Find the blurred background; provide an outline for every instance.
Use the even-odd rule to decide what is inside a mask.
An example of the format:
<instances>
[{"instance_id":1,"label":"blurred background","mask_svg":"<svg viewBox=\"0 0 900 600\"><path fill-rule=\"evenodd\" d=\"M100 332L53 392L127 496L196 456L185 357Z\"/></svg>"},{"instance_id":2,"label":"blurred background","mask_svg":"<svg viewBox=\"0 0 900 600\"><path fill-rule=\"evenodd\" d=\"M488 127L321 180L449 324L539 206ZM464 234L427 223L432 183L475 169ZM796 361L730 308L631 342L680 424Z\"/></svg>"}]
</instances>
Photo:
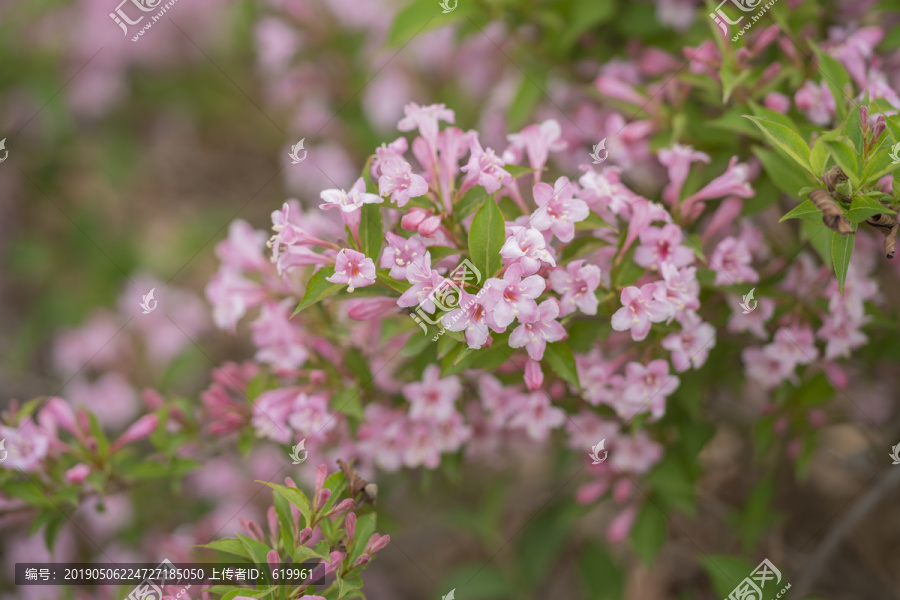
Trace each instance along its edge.
<instances>
[{"instance_id":1,"label":"blurred background","mask_svg":"<svg viewBox=\"0 0 900 600\"><path fill-rule=\"evenodd\" d=\"M445 14L438 1L334 0L178 0L134 42L143 23L122 29L110 16L116 0L1 0L0 10L0 132L9 155L0 165L0 408L37 397L58 396L96 411L105 426L119 430L140 414L145 387L195 404L215 365L252 358L246 322L232 335L214 328L204 288L220 262L214 250L236 218L269 231L271 213L290 197L314 207L323 188L350 188L374 148L395 139L405 103L444 103L456 111L457 127L478 129L486 145L504 148L506 134L549 117L561 121L569 146L556 165L573 171L604 128L621 128L631 116L595 101L598 72L614 73L635 45L659 45L675 54L712 36L703 4L691 0L518 2L514 0L462 0ZM395 539L364 576L371 600L438 597L468 581L467 598L626 598L717 598L712 574L690 557L703 550L760 559L750 551L762 542L782 572L813 553L816 544L796 549L834 524L831 518L855 498L883 460L889 448L850 418L823 431L804 468L809 478L798 483L790 466L760 486L744 460L754 449L725 425L699 458L705 474L700 485L700 515L676 515L654 566L637 561L628 549L602 540L616 507L587 507L571 502L577 486L562 456L513 443L482 469L403 473L383 477L379 525ZM0 508L0 594L4 598L106 598L112 590L12 589L11 564L24 560L173 560L204 540L240 530L239 516L261 520L268 498L254 497L253 479L268 479L283 461L279 448L259 445L247 455L227 447L177 489L97 498L46 531ZM879 506L847 534L817 590L822 598L900 598L900 512L883 507L900 499L896 484L878 497ZM865 381L855 397L900 442L896 369ZM612 159L642 182L646 194L659 192L661 168L625 146ZM169 316L136 320L142 298L152 287ZM802 9L838 21L846 3L810 2ZM700 374L683 384L703 402L719 399ZM862 1L849 13L856 22L872 21L880 6ZM899 345L893 336L878 349L895 368ZM302 139L308 156L301 164L291 164L289 150ZM900 35L893 27L882 46L894 58ZM896 269L886 267L883 289L896 289ZM723 527L740 542L723 543ZM51 556L44 540L57 540Z\"/></svg>"}]
</instances>

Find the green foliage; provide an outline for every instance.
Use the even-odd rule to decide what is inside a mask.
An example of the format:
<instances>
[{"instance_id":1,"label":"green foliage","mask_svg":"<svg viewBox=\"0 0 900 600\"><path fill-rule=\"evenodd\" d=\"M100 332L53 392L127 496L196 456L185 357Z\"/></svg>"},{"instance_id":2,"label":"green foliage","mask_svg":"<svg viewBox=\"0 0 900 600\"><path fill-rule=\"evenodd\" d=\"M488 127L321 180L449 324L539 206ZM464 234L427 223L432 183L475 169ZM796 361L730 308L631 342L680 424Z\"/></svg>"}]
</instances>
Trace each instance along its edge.
<instances>
[{"instance_id":1,"label":"green foliage","mask_svg":"<svg viewBox=\"0 0 900 600\"><path fill-rule=\"evenodd\" d=\"M476 214L469 231L468 240L469 253L474 265L481 273L483 278L492 277L501 267L500 250L505 240L505 229L503 216L493 198L488 198Z\"/></svg>"},{"instance_id":2,"label":"green foliage","mask_svg":"<svg viewBox=\"0 0 900 600\"><path fill-rule=\"evenodd\" d=\"M345 287L344 284L331 283L325 279L331 277L335 274L334 267L323 267L314 274L306 288L304 296L300 303L292 315L292 317L296 315L310 306L338 292L341 288Z\"/></svg>"}]
</instances>

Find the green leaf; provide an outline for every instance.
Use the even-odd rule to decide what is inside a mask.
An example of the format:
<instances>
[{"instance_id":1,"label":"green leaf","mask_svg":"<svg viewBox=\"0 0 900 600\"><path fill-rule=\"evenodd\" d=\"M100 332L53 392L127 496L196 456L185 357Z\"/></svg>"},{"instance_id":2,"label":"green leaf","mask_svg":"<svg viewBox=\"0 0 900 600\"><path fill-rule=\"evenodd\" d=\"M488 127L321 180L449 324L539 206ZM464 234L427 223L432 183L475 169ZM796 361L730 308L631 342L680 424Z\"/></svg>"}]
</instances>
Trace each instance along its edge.
<instances>
[{"instance_id":1,"label":"green leaf","mask_svg":"<svg viewBox=\"0 0 900 600\"><path fill-rule=\"evenodd\" d=\"M818 182L805 171L798 170L789 162L784 160L780 154L774 151L755 146L751 150L760 160L771 181L783 192L793 197L799 196L798 191L802 188Z\"/></svg>"},{"instance_id":2,"label":"green leaf","mask_svg":"<svg viewBox=\"0 0 900 600\"><path fill-rule=\"evenodd\" d=\"M376 262L378 258L382 244L385 238L384 234L382 217L379 204L363 204L361 211L361 219L359 229L359 239L361 251L369 258Z\"/></svg>"},{"instance_id":3,"label":"green leaf","mask_svg":"<svg viewBox=\"0 0 900 600\"><path fill-rule=\"evenodd\" d=\"M295 543L293 532L294 525L289 501L280 494L274 494L274 504L278 521L281 540L284 548L290 549L294 547Z\"/></svg>"},{"instance_id":4,"label":"green leaf","mask_svg":"<svg viewBox=\"0 0 900 600\"><path fill-rule=\"evenodd\" d=\"M808 221L804 220L801 226L801 232L805 238L816 251L822 259L825 266L830 269L833 263L831 253L831 247L833 230L829 229L819 218L818 222Z\"/></svg>"},{"instance_id":5,"label":"green leaf","mask_svg":"<svg viewBox=\"0 0 900 600\"><path fill-rule=\"evenodd\" d=\"M305 546L296 546L291 553L293 560L298 563L314 560L317 561L323 560L330 561L330 556L328 556Z\"/></svg>"},{"instance_id":6,"label":"green leaf","mask_svg":"<svg viewBox=\"0 0 900 600\"><path fill-rule=\"evenodd\" d=\"M612 557L602 545L593 541L588 541L585 547L578 555L579 570L589 593L589 597L598 600L610 600L623 597L625 577L623 571L615 562Z\"/></svg>"},{"instance_id":7,"label":"green leaf","mask_svg":"<svg viewBox=\"0 0 900 600\"><path fill-rule=\"evenodd\" d=\"M337 577L338 587L338 598L342 598L354 591L361 589L363 584L361 577L357 575L346 578Z\"/></svg>"},{"instance_id":8,"label":"green leaf","mask_svg":"<svg viewBox=\"0 0 900 600\"><path fill-rule=\"evenodd\" d=\"M18 498L23 500L31 506L53 508L54 504L50 497L37 485L31 480L26 481L16 481L5 484L3 490L6 495Z\"/></svg>"},{"instance_id":9,"label":"green leaf","mask_svg":"<svg viewBox=\"0 0 900 600\"><path fill-rule=\"evenodd\" d=\"M538 102L544 98L543 86L546 82L546 71L531 69L530 72L536 74L532 77L523 75L517 92L507 112L508 130L518 130L530 118Z\"/></svg>"},{"instance_id":10,"label":"green leaf","mask_svg":"<svg viewBox=\"0 0 900 600\"><path fill-rule=\"evenodd\" d=\"M389 276L389 269L378 268L376 271L376 281L381 284L401 294L407 290L412 285L408 283L409 282L396 280Z\"/></svg>"},{"instance_id":11,"label":"green leaf","mask_svg":"<svg viewBox=\"0 0 900 600\"><path fill-rule=\"evenodd\" d=\"M894 214L894 211L887 208L876 200L866 196L855 196L852 201L847 216L848 220L852 223L858 223L878 214Z\"/></svg>"},{"instance_id":12,"label":"green leaf","mask_svg":"<svg viewBox=\"0 0 900 600\"><path fill-rule=\"evenodd\" d=\"M309 501L302 490L270 482L256 481L269 487L289 501L293 505L298 508L305 519L306 524L302 524L304 528L310 520L311 509Z\"/></svg>"},{"instance_id":13,"label":"green leaf","mask_svg":"<svg viewBox=\"0 0 900 600\"><path fill-rule=\"evenodd\" d=\"M718 597L726 598L737 585L753 571L754 566L742 559L726 555L706 555L699 560L712 581L712 586Z\"/></svg>"},{"instance_id":14,"label":"green leaf","mask_svg":"<svg viewBox=\"0 0 900 600\"><path fill-rule=\"evenodd\" d=\"M487 199L482 207L476 214L469 231L468 240L469 254L475 267L481 272L483 278L492 277L495 272L501 268L500 250L505 240L505 226L503 216L492 197Z\"/></svg>"},{"instance_id":15,"label":"green leaf","mask_svg":"<svg viewBox=\"0 0 900 600\"><path fill-rule=\"evenodd\" d=\"M782 217L779 221L780 222L790 219L801 219L821 224L823 216L821 212L811 200L806 200Z\"/></svg>"},{"instance_id":16,"label":"green leaf","mask_svg":"<svg viewBox=\"0 0 900 600\"><path fill-rule=\"evenodd\" d=\"M809 163L810 149L799 133L784 125L761 118L748 115L744 115L747 119L751 120L770 142L814 176L818 176L812 169Z\"/></svg>"},{"instance_id":17,"label":"green leaf","mask_svg":"<svg viewBox=\"0 0 900 600\"><path fill-rule=\"evenodd\" d=\"M854 189L859 187L860 178L858 157L857 152L849 138L843 136L839 139L834 141L828 140L824 141L836 163L844 172L848 177Z\"/></svg>"},{"instance_id":18,"label":"green leaf","mask_svg":"<svg viewBox=\"0 0 900 600\"><path fill-rule=\"evenodd\" d=\"M526 525L521 535L516 551L524 582L533 585L539 582L554 566L569 537L570 531L576 515L569 504L557 503L544 508Z\"/></svg>"},{"instance_id":19,"label":"green leaf","mask_svg":"<svg viewBox=\"0 0 900 600\"><path fill-rule=\"evenodd\" d=\"M477 185L467 191L465 195L456 202L453 209L453 215L456 222L461 222L468 216L473 213L481 207L488 196L487 191L481 186Z\"/></svg>"},{"instance_id":20,"label":"green leaf","mask_svg":"<svg viewBox=\"0 0 900 600\"><path fill-rule=\"evenodd\" d=\"M344 284L331 283L325 279L334 275L335 273L334 267L323 267L316 272L309 281L306 291L302 300L292 315L292 317L312 305L336 293L346 285Z\"/></svg>"},{"instance_id":21,"label":"green leaf","mask_svg":"<svg viewBox=\"0 0 900 600\"><path fill-rule=\"evenodd\" d=\"M387 46L395 48L405 45L421 33L437 28L446 26L467 16L475 13L478 7L472 3L458 2L458 7L449 13L443 13L440 8L440 3L433 0L414 0L399 12L394 20L387 42Z\"/></svg>"},{"instance_id":22,"label":"green leaf","mask_svg":"<svg viewBox=\"0 0 900 600\"><path fill-rule=\"evenodd\" d=\"M333 395L330 401L330 405L335 411L340 412L357 420L362 421L364 417L359 391L350 388L346 388L339 391Z\"/></svg>"},{"instance_id":23,"label":"green leaf","mask_svg":"<svg viewBox=\"0 0 900 600\"><path fill-rule=\"evenodd\" d=\"M554 373L569 383L577 387L580 386L574 355L568 345L564 341L546 344L544 358Z\"/></svg>"},{"instance_id":24,"label":"green leaf","mask_svg":"<svg viewBox=\"0 0 900 600\"><path fill-rule=\"evenodd\" d=\"M825 140L820 136L813 145L810 155L810 162L813 172L821 175L825 172L830 154L829 150L825 143Z\"/></svg>"},{"instance_id":25,"label":"green leaf","mask_svg":"<svg viewBox=\"0 0 900 600\"><path fill-rule=\"evenodd\" d=\"M667 536L665 514L651 502L645 502L636 518L629 537L630 542L634 551L645 564L651 564L663 546Z\"/></svg>"},{"instance_id":26,"label":"green leaf","mask_svg":"<svg viewBox=\"0 0 900 600\"><path fill-rule=\"evenodd\" d=\"M235 534L248 553L253 563L263 565L267 564L267 555L270 549L266 544L264 544L245 535L239 533Z\"/></svg>"},{"instance_id":27,"label":"green leaf","mask_svg":"<svg viewBox=\"0 0 900 600\"><path fill-rule=\"evenodd\" d=\"M207 548L235 555L251 561L251 557L248 551L245 547L239 540L230 538L216 540L208 544L196 546L200 548Z\"/></svg>"},{"instance_id":28,"label":"green leaf","mask_svg":"<svg viewBox=\"0 0 900 600\"><path fill-rule=\"evenodd\" d=\"M647 474L646 479L657 493L656 496L665 502L667 506L676 507L688 514L693 515L695 511L695 498L694 483L689 472L678 456L672 454L668 454Z\"/></svg>"},{"instance_id":29,"label":"green leaf","mask_svg":"<svg viewBox=\"0 0 900 600\"><path fill-rule=\"evenodd\" d=\"M844 87L850 83L850 78L846 71L839 61L827 54L821 51L815 43L810 40L810 45L818 57L819 69L834 98L837 111L837 118L842 121L846 118L848 112L847 105L847 93Z\"/></svg>"},{"instance_id":30,"label":"green leaf","mask_svg":"<svg viewBox=\"0 0 900 600\"><path fill-rule=\"evenodd\" d=\"M833 232L832 245L832 256L835 272L838 279L840 293L843 294L844 286L855 239L855 234L842 235L837 232Z\"/></svg>"}]
</instances>

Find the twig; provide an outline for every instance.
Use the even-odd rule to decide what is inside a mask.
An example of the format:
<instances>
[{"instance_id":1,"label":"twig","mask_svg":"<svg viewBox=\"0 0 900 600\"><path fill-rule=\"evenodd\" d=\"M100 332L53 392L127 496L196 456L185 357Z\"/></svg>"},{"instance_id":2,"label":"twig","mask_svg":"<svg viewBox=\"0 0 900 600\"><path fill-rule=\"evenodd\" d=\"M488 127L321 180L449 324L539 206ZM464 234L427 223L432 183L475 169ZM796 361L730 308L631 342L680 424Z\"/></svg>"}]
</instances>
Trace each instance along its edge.
<instances>
[{"instance_id":1,"label":"twig","mask_svg":"<svg viewBox=\"0 0 900 600\"><path fill-rule=\"evenodd\" d=\"M791 595L795 597L803 597L809 594L810 589L828 563L832 555L849 532L879 504L896 486L900 485L900 468L894 468L853 505L831 531L826 536L812 557L804 571L796 588Z\"/></svg>"}]
</instances>

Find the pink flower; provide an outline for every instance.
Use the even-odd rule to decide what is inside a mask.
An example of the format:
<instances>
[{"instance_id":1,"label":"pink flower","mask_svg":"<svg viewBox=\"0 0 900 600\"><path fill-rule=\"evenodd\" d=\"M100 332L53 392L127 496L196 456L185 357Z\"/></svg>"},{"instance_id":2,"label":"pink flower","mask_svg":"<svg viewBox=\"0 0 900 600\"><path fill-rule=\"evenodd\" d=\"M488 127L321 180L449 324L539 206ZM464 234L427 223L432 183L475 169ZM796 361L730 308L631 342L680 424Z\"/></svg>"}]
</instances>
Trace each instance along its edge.
<instances>
[{"instance_id":1,"label":"pink flower","mask_svg":"<svg viewBox=\"0 0 900 600\"><path fill-rule=\"evenodd\" d=\"M884 37L884 30L880 27L875 25L860 28L847 36L840 28L832 28L829 32L829 38L843 38L841 42L829 49L828 52L844 65L847 71L861 88L867 87L868 83L866 76L866 61L872 56L874 49Z\"/></svg>"},{"instance_id":2,"label":"pink flower","mask_svg":"<svg viewBox=\"0 0 900 600\"><path fill-rule=\"evenodd\" d=\"M742 352L742 359L744 363L747 376L760 384L764 389L769 390L778 386L786 377L782 369L781 361L776 357L770 355L761 348L750 347L752 348L745 348Z\"/></svg>"},{"instance_id":3,"label":"pink flower","mask_svg":"<svg viewBox=\"0 0 900 600\"><path fill-rule=\"evenodd\" d=\"M523 404L513 415L510 421L510 428L523 428L531 439L537 441L542 441L546 439L552 429L557 428L565 422L565 413L557 407L551 405L550 400L545 393L534 392L527 395Z\"/></svg>"},{"instance_id":4,"label":"pink flower","mask_svg":"<svg viewBox=\"0 0 900 600\"><path fill-rule=\"evenodd\" d=\"M727 326L728 331L735 333L748 332L761 339L768 339L768 334L765 328L765 323L769 321L774 314L775 308L775 301L765 298L760 298L756 309L746 314L741 306L741 301L738 296L727 295L726 300L731 309L732 313Z\"/></svg>"},{"instance_id":5,"label":"pink flower","mask_svg":"<svg viewBox=\"0 0 900 600\"><path fill-rule=\"evenodd\" d=\"M290 370L299 368L305 363L309 356L304 339L307 335L289 318L292 311L292 301L288 299L278 304L271 302L266 302L262 307L258 319L251 323L253 344L258 348L255 358L259 362L272 365L278 370Z\"/></svg>"},{"instance_id":6,"label":"pink flower","mask_svg":"<svg viewBox=\"0 0 900 600\"><path fill-rule=\"evenodd\" d=\"M562 340L567 337L566 331L556 319L560 315L559 302L554 298L550 298L541 303L538 308L538 315L533 321L521 323L509 336L509 345L513 348L525 347L529 356L533 360L540 361L543 356L547 342L554 342Z\"/></svg>"},{"instance_id":7,"label":"pink flower","mask_svg":"<svg viewBox=\"0 0 900 600\"><path fill-rule=\"evenodd\" d=\"M645 431L639 431L633 436L622 436L616 440L614 451L610 451L610 461L613 467L622 472L637 475L645 474L663 457L663 450L661 445L651 439Z\"/></svg>"},{"instance_id":8,"label":"pink flower","mask_svg":"<svg viewBox=\"0 0 900 600\"><path fill-rule=\"evenodd\" d=\"M91 469L87 464L79 463L65 472L65 480L71 483L79 484L84 482L89 474Z\"/></svg>"},{"instance_id":9,"label":"pink flower","mask_svg":"<svg viewBox=\"0 0 900 600\"><path fill-rule=\"evenodd\" d=\"M436 271L431 269L431 255L426 251L424 255L413 260L409 265L406 272L406 278L413 285L396 300L399 307L406 307L419 306L428 313L434 313L435 306L432 294L443 282L445 278Z\"/></svg>"},{"instance_id":10,"label":"pink flower","mask_svg":"<svg viewBox=\"0 0 900 600\"><path fill-rule=\"evenodd\" d=\"M825 80L817 85L810 80L805 81L803 85L795 94L794 100L798 110L804 111L808 119L815 124L822 126L830 124L836 114L836 108L835 101Z\"/></svg>"},{"instance_id":11,"label":"pink flower","mask_svg":"<svg viewBox=\"0 0 900 600\"><path fill-rule=\"evenodd\" d=\"M695 202L734 195L743 198L749 198L756 194L748 182L750 177L750 166L744 163L738 164L736 155L730 160L728 168L725 173L716 178L682 203L682 214L690 214L690 210Z\"/></svg>"},{"instance_id":12,"label":"pink flower","mask_svg":"<svg viewBox=\"0 0 900 600\"><path fill-rule=\"evenodd\" d=\"M624 419L630 419L638 414L649 410L654 420L660 418L665 412L665 400L667 396L672 394L679 385L679 380L677 376L669 374L669 364L666 360L656 359L645 366L636 362L631 362L626 365L626 373L622 397L614 407L618 415Z\"/></svg>"},{"instance_id":13,"label":"pink flower","mask_svg":"<svg viewBox=\"0 0 900 600\"><path fill-rule=\"evenodd\" d=\"M666 320L671 317L671 306L659 299L660 292L665 293L665 288L655 283L644 284L640 289L633 286L626 287L622 292L621 297L622 306L613 316L611 320L612 328L617 331L626 331L630 330L634 341L641 341L647 337L652 323L658 323Z\"/></svg>"},{"instance_id":14,"label":"pink flower","mask_svg":"<svg viewBox=\"0 0 900 600\"><path fill-rule=\"evenodd\" d=\"M382 254L380 264L381 268L390 268L390 277L401 281L407 278L407 267L416 259L426 253L425 246L420 237L414 235L407 239L389 231L385 235L388 246Z\"/></svg>"},{"instance_id":15,"label":"pink flower","mask_svg":"<svg viewBox=\"0 0 900 600\"><path fill-rule=\"evenodd\" d=\"M502 258L507 259L507 265L517 263L521 265L523 275L531 275L537 273L543 263L555 266L555 260L548 250L545 238L537 229L515 226L511 226L506 229L508 237L501 249L500 253Z\"/></svg>"},{"instance_id":16,"label":"pink flower","mask_svg":"<svg viewBox=\"0 0 900 600\"><path fill-rule=\"evenodd\" d=\"M368 286L375 283L376 269L373 260L362 253L354 250L345 248L340 251L336 259L335 274L326 278L327 281L340 284L348 284L348 292L353 292L355 288Z\"/></svg>"},{"instance_id":17,"label":"pink flower","mask_svg":"<svg viewBox=\"0 0 900 600\"><path fill-rule=\"evenodd\" d=\"M710 163L710 157L705 153L696 151L690 146L679 144L674 144L671 149L661 149L658 153L660 163L668 169L669 182L663 192L663 199L671 206L676 206L679 200L682 188L690 171L691 163L699 161Z\"/></svg>"},{"instance_id":18,"label":"pink flower","mask_svg":"<svg viewBox=\"0 0 900 600\"><path fill-rule=\"evenodd\" d=\"M18 428L0 426L0 440L5 440L6 460L2 467L8 469L19 469L25 472L35 471L39 469L43 460L47 456L51 443L55 441L47 432L33 422L30 417L22 420Z\"/></svg>"},{"instance_id":19,"label":"pink flower","mask_svg":"<svg viewBox=\"0 0 900 600\"><path fill-rule=\"evenodd\" d=\"M404 463L407 467L414 468L420 466L424 466L430 469L435 469L440 465L441 453L436 441L432 434L431 428L424 424L420 423L412 424L411 430L407 432L408 438L408 442L405 449L404 459Z\"/></svg>"},{"instance_id":20,"label":"pink flower","mask_svg":"<svg viewBox=\"0 0 900 600\"><path fill-rule=\"evenodd\" d=\"M716 336L716 330L711 324L702 322L695 313L687 313L681 320L682 328L681 332L671 334L662 340L661 346L672 353L672 362L677 372L682 372L690 368L698 369L704 365L708 357L709 350L715 346Z\"/></svg>"},{"instance_id":21,"label":"pink flower","mask_svg":"<svg viewBox=\"0 0 900 600\"><path fill-rule=\"evenodd\" d=\"M790 326L777 329L774 338L773 343L766 346L764 350L769 357L777 359L781 362L781 368L785 374L792 374L797 365L809 364L815 361L818 356L819 352L815 345L813 333L811 327Z\"/></svg>"},{"instance_id":22,"label":"pink flower","mask_svg":"<svg viewBox=\"0 0 900 600\"><path fill-rule=\"evenodd\" d=\"M590 264L584 265L585 261L581 259L570 262L565 269L557 268L550 272L549 279L553 290L562 296L560 300L560 313L562 317L575 311L575 306L587 315L597 315L598 301L594 292L599 287L601 276L601 271L599 267Z\"/></svg>"},{"instance_id":23,"label":"pink flower","mask_svg":"<svg viewBox=\"0 0 900 600\"><path fill-rule=\"evenodd\" d=\"M328 411L329 405L327 398L321 395L308 395L304 393L300 393L293 398L287 423L303 438L321 436L335 428L336 424L333 414Z\"/></svg>"},{"instance_id":24,"label":"pink flower","mask_svg":"<svg viewBox=\"0 0 900 600\"><path fill-rule=\"evenodd\" d=\"M238 321L246 314L247 310L261 303L269 292L261 285L243 277L239 272L223 266L211 279L206 288L205 294L213 309L213 318L217 327L234 332Z\"/></svg>"},{"instance_id":25,"label":"pink flower","mask_svg":"<svg viewBox=\"0 0 900 600\"><path fill-rule=\"evenodd\" d=\"M293 409L294 399L301 393L298 388L281 388L264 392L258 396L253 404L253 416L251 422L259 437L267 437L281 443L288 443L291 439L291 433L287 421Z\"/></svg>"},{"instance_id":26,"label":"pink flower","mask_svg":"<svg viewBox=\"0 0 900 600\"><path fill-rule=\"evenodd\" d=\"M682 231L678 225L668 224L661 228L649 227L642 230L639 235L641 245L636 248L634 255L634 262L640 266L647 268L658 268L664 263L670 263L676 267L684 267L694 262L694 253L690 248L681 245Z\"/></svg>"},{"instance_id":27,"label":"pink flower","mask_svg":"<svg viewBox=\"0 0 900 600\"><path fill-rule=\"evenodd\" d=\"M486 281L483 289L486 290L484 305L491 311L495 323L500 327L505 327L511 324L516 317L521 322L529 322L535 320L538 314L538 308L535 299L541 295L545 288L545 280L537 274L522 278L522 267L518 264L512 264L506 270L502 278L491 278Z\"/></svg>"},{"instance_id":28,"label":"pink flower","mask_svg":"<svg viewBox=\"0 0 900 600\"><path fill-rule=\"evenodd\" d=\"M477 137L473 135L471 143L471 153L468 163L460 169L467 174L460 191L462 194L476 184L482 186L489 194L493 194L504 184L512 181L510 174L503 169L504 163L502 159L496 155L492 149L484 150Z\"/></svg>"},{"instance_id":29,"label":"pink flower","mask_svg":"<svg viewBox=\"0 0 900 600\"><path fill-rule=\"evenodd\" d=\"M455 452L459 450L465 442L472 438L472 428L466 425L461 414L457 412L453 412L451 416L448 418L432 424L431 434L441 452Z\"/></svg>"},{"instance_id":30,"label":"pink flower","mask_svg":"<svg viewBox=\"0 0 900 600\"><path fill-rule=\"evenodd\" d=\"M530 166L534 169L542 169L546 164L550 151L560 151L567 148L567 143L561 139L561 129L558 121L550 119L538 125L533 124L526 127L519 133L507 135L508 140L514 147L522 149L526 152Z\"/></svg>"},{"instance_id":31,"label":"pink flower","mask_svg":"<svg viewBox=\"0 0 900 600\"><path fill-rule=\"evenodd\" d=\"M461 383L457 377L451 376L441 379L440 374L440 368L436 365L430 365L425 368L421 382L414 382L403 386L403 395L410 403L409 417L413 420L425 420L438 421L448 419L455 411L454 405L462 390Z\"/></svg>"},{"instance_id":32,"label":"pink flower","mask_svg":"<svg viewBox=\"0 0 900 600\"><path fill-rule=\"evenodd\" d=\"M405 117L398 122L397 128L401 131L409 131L418 128L420 135L428 144L431 149L436 149L439 124L440 120L450 123L455 123L455 115L453 110L447 109L444 104L436 104L425 106L421 106L415 103L409 103L404 108Z\"/></svg>"},{"instance_id":33,"label":"pink flower","mask_svg":"<svg viewBox=\"0 0 900 600\"><path fill-rule=\"evenodd\" d=\"M364 179L360 177L351 188L349 192L340 189L328 189L321 192L319 197L325 202L319 206L324 209L338 208L343 221L350 231L354 239L358 239L358 232L362 214L361 209L364 204L382 203L383 199L378 195L365 192L366 187Z\"/></svg>"},{"instance_id":34,"label":"pink flower","mask_svg":"<svg viewBox=\"0 0 900 600\"><path fill-rule=\"evenodd\" d=\"M817 332L818 337L826 342L825 355L826 360L833 360L840 357L849 358L853 350L863 346L868 342L868 337L860 330L865 321L855 320L842 313L832 315L826 315L823 319L823 325Z\"/></svg>"},{"instance_id":35,"label":"pink flower","mask_svg":"<svg viewBox=\"0 0 900 600\"><path fill-rule=\"evenodd\" d=\"M715 285L730 285L747 282L756 283L759 279L757 272L751 267L752 256L745 243L733 237L729 236L722 240L716 247L709 260L710 266L716 273Z\"/></svg>"},{"instance_id":36,"label":"pink flower","mask_svg":"<svg viewBox=\"0 0 900 600\"><path fill-rule=\"evenodd\" d=\"M382 174L378 180L379 188L379 195L384 196L390 194L391 200L401 207L405 206L411 198L422 196L428 192L428 184L422 176L412 173L411 165L400 157L391 157L381 163L380 168Z\"/></svg>"},{"instance_id":37,"label":"pink flower","mask_svg":"<svg viewBox=\"0 0 900 600\"><path fill-rule=\"evenodd\" d=\"M765 98L763 104L765 107L780 113L785 114L790 110L791 104L790 98L785 95L778 92L770 92Z\"/></svg>"},{"instance_id":38,"label":"pink flower","mask_svg":"<svg viewBox=\"0 0 900 600\"><path fill-rule=\"evenodd\" d=\"M574 234L575 223L584 220L590 214L586 202L573 197L573 186L566 177L560 177L552 188L549 184L543 182L535 184L533 191L535 201L539 208L532 215L529 221L532 226L539 231L549 230L564 242L572 241Z\"/></svg>"},{"instance_id":39,"label":"pink flower","mask_svg":"<svg viewBox=\"0 0 900 600\"><path fill-rule=\"evenodd\" d=\"M700 287L696 277L696 267L688 267L679 269L669 263L664 263L661 268L661 274L664 279L665 294L664 298L675 311L696 310L700 307L699 299Z\"/></svg>"},{"instance_id":40,"label":"pink flower","mask_svg":"<svg viewBox=\"0 0 900 600\"><path fill-rule=\"evenodd\" d=\"M498 325L493 319L491 313L484 304L484 300L460 289L459 295L458 308L444 316L442 322L444 328L450 331L465 331L465 336L470 349L480 349L487 341L490 329L502 333L506 328Z\"/></svg>"},{"instance_id":41,"label":"pink flower","mask_svg":"<svg viewBox=\"0 0 900 600\"><path fill-rule=\"evenodd\" d=\"M380 319L396 312L397 307L396 298L385 296L375 296L373 297L361 298L349 300L343 305L349 318L359 321L369 321L375 319Z\"/></svg>"},{"instance_id":42,"label":"pink flower","mask_svg":"<svg viewBox=\"0 0 900 600\"><path fill-rule=\"evenodd\" d=\"M379 196L375 194L365 193L365 182L361 176L351 188L348 193L342 189L328 189L321 192L319 197L325 202L319 206L323 209L339 208L342 213L357 213L364 204L378 203L382 203L383 199Z\"/></svg>"},{"instance_id":43,"label":"pink flower","mask_svg":"<svg viewBox=\"0 0 900 600\"><path fill-rule=\"evenodd\" d=\"M256 230L245 221L238 219L229 224L229 237L216 245L215 252L223 264L235 269L243 271L255 271L264 272L270 268L269 264L265 257L266 235L264 231ZM284 209L287 212L287 202Z\"/></svg>"},{"instance_id":44,"label":"pink flower","mask_svg":"<svg viewBox=\"0 0 900 600\"><path fill-rule=\"evenodd\" d=\"M638 509L637 505L630 505L617 514L615 518L611 521L606 533L606 539L608 543L613 544L618 543L626 539L632 528L637 517Z\"/></svg>"},{"instance_id":45,"label":"pink flower","mask_svg":"<svg viewBox=\"0 0 900 600\"><path fill-rule=\"evenodd\" d=\"M159 419L157 415L153 414L149 414L141 417L126 429L126 430L110 447L112 451L116 451L125 445L148 437L155 431L159 424Z\"/></svg>"}]
</instances>

